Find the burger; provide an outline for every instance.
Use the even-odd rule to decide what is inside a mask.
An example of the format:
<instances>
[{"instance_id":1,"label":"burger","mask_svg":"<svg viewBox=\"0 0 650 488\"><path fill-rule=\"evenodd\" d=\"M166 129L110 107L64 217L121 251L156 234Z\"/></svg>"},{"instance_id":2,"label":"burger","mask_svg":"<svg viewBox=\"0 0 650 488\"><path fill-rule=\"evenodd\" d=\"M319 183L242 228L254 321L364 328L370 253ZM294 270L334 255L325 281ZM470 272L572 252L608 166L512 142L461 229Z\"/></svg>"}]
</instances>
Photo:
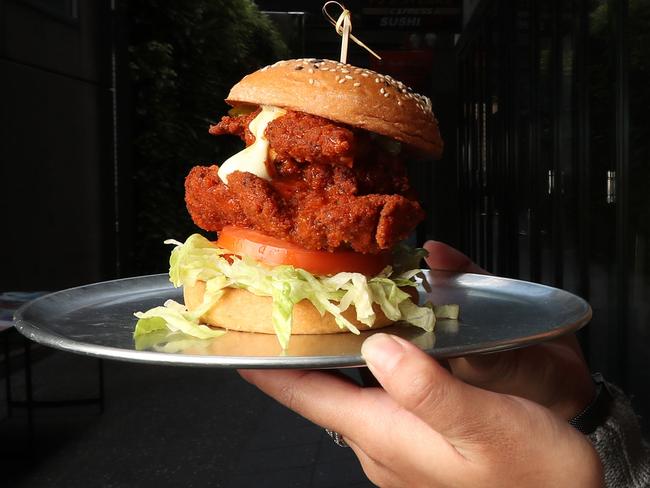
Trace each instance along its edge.
<instances>
[{"instance_id":1,"label":"burger","mask_svg":"<svg viewBox=\"0 0 650 488\"><path fill-rule=\"evenodd\" d=\"M206 338L231 330L277 335L281 348L287 348L291 334L325 334L376 329L402 321L432 331L435 318L430 307L418 305L416 289L423 250L410 249L401 244L426 216L408 181L405 161L415 158L439 158L443 145L430 100L389 76L347 64L323 59L283 60L247 75L232 88L226 101L233 109L208 131L215 136L234 135L244 140L245 148L218 165L193 167L185 181L185 204L195 224L208 233L216 233L216 241L195 233L184 242L166 241L175 245L170 260L170 279L176 287L183 286L184 304L172 302L137 315L136 336L164 328Z\"/></svg>"}]
</instances>

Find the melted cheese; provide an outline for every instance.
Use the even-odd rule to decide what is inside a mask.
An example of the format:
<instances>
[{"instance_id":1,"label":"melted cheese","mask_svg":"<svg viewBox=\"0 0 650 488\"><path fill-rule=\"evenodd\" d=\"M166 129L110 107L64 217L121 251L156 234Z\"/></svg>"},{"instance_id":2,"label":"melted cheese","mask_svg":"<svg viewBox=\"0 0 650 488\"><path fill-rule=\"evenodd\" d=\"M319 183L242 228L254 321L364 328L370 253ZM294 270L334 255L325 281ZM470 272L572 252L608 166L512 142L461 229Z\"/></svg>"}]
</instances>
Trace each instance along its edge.
<instances>
[{"instance_id":1,"label":"melted cheese","mask_svg":"<svg viewBox=\"0 0 650 488\"><path fill-rule=\"evenodd\" d=\"M228 176L235 171L248 172L267 180L271 179L266 167L266 162L268 155L269 143L264 134L266 128L269 123L285 114L287 112L281 108L270 106L262 106L262 111L249 123L249 129L255 137L254 143L227 159L220 167L218 174L219 178L226 184L228 184Z\"/></svg>"}]
</instances>

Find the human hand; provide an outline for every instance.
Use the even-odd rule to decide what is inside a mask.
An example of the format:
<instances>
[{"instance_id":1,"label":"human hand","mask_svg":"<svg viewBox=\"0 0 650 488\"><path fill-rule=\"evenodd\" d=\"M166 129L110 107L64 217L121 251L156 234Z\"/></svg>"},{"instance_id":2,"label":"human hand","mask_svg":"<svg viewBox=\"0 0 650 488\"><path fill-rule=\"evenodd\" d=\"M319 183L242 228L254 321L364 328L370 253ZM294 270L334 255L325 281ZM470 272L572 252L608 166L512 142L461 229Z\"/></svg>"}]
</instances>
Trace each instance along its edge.
<instances>
[{"instance_id":1,"label":"human hand","mask_svg":"<svg viewBox=\"0 0 650 488\"><path fill-rule=\"evenodd\" d=\"M590 373L575 336L571 334L545 343L521 349L497 353L464 357L449 360L449 364L454 375L468 383L491 391L513 395L528 399L545 406L565 420L571 419L586 407L594 397L595 389ZM487 274L487 272L474 263L466 256L449 246L440 242L429 241L423 246L430 252L426 262L431 269Z\"/></svg>"},{"instance_id":2,"label":"human hand","mask_svg":"<svg viewBox=\"0 0 650 488\"><path fill-rule=\"evenodd\" d=\"M371 481L382 487L408 487L433 486L441 487L552 486L602 487L602 469L597 455L585 437L544 407L519 397L495 393L471 386L456 378L431 358L404 339L379 333L372 336L363 343L362 353L370 369L383 388L362 388L341 377L323 371L257 370L239 371L243 377L282 403L315 423L340 433L354 451Z\"/></svg>"}]
</instances>

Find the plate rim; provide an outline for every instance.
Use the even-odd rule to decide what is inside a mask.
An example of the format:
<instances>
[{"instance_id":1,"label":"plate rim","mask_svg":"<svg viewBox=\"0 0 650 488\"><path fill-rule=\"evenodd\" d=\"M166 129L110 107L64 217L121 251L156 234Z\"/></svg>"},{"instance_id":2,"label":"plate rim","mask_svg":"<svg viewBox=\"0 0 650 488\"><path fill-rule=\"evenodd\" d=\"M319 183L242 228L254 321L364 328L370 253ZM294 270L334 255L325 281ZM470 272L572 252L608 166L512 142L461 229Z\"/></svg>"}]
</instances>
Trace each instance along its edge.
<instances>
[{"instance_id":1,"label":"plate rim","mask_svg":"<svg viewBox=\"0 0 650 488\"><path fill-rule=\"evenodd\" d=\"M318 369L360 367L365 366L365 361L360 354L339 356L328 355L318 356L245 356L199 355L130 349L90 343L67 337L30 321L25 316L33 307L37 307L41 302L62 294L68 294L91 288L104 287L130 281L155 280L167 279L167 273L155 274L121 278L87 284L60 290L44 295L22 305L14 314L14 325L19 332L29 339L46 346L69 352L99 358L149 364L204 367L273 369L280 368L305 369ZM585 299L566 290L547 285L518 279L473 273L459 273L424 269L425 273L444 276L455 280L467 276L480 280L487 279L523 284L567 295L584 308L584 313L573 322L528 336L514 338L508 341L496 340L483 343L481 347L469 352L463 351L461 346L450 346L438 349L435 346L423 349L427 354L437 359L443 359L473 354L487 354L525 347L536 344L577 331L588 323L594 314L590 305ZM140 293L145 293L173 289L173 285L167 281L163 286L144 289Z\"/></svg>"}]
</instances>

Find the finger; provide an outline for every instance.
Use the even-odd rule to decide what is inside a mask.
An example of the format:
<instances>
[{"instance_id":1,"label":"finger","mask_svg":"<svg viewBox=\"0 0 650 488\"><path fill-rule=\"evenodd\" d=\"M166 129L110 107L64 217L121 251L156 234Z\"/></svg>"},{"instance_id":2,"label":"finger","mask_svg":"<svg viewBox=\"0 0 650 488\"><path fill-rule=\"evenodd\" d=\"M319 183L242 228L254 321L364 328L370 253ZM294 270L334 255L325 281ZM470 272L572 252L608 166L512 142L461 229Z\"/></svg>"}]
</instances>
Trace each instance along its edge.
<instances>
[{"instance_id":1,"label":"finger","mask_svg":"<svg viewBox=\"0 0 650 488\"><path fill-rule=\"evenodd\" d=\"M377 432L381 427L379 419L389 411L397 408L384 392L377 388L362 388L346 379L333 375L329 372L311 370L307 371L293 370L242 370L241 376L287 407L320 426L339 432L346 439L364 446L376 442ZM373 411L373 416L367 413Z\"/></svg>"},{"instance_id":2,"label":"finger","mask_svg":"<svg viewBox=\"0 0 650 488\"><path fill-rule=\"evenodd\" d=\"M472 385L493 390L500 385L507 384L509 385L511 378L510 366L515 359L511 351L498 353L480 354L465 357L451 358L448 361L451 371L456 377Z\"/></svg>"},{"instance_id":3,"label":"finger","mask_svg":"<svg viewBox=\"0 0 650 488\"><path fill-rule=\"evenodd\" d=\"M477 265L468 257L459 251L444 243L436 241L427 241L423 247L430 253L425 259L430 269L434 270L438 270L473 273L488 274L484 269Z\"/></svg>"},{"instance_id":4,"label":"finger","mask_svg":"<svg viewBox=\"0 0 650 488\"><path fill-rule=\"evenodd\" d=\"M552 341L553 342L558 344L563 345L573 351L579 360L585 361L582 349L578 340L575 334L571 333L560 337Z\"/></svg>"},{"instance_id":5,"label":"finger","mask_svg":"<svg viewBox=\"0 0 650 488\"><path fill-rule=\"evenodd\" d=\"M450 359L449 364L454 375L469 384L495 392L519 396L545 406L561 417L568 419L573 417L589 403L593 397L595 389L589 370L584 360L574 337L571 335L526 348L503 352Z\"/></svg>"},{"instance_id":6,"label":"finger","mask_svg":"<svg viewBox=\"0 0 650 488\"><path fill-rule=\"evenodd\" d=\"M360 395L361 388L338 376L334 376L327 372L312 370L251 370L239 370L241 377L256 386L261 390L288 408L319 425L344 435L346 442L353 440L350 431L346 426L349 417L366 402Z\"/></svg>"},{"instance_id":7,"label":"finger","mask_svg":"<svg viewBox=\"0 0 650 488\"><path fill-rule=\"evenodd\" d=\"M450 473L462 471L466 461L444 437L430 428L419 418L399 406L381 388L362 388L324 372L317 371L265 370L242 370L241 376L281 403L313 422L342 434L349 444L357 446L379 463L392 466L398 472L407 472L415 466L428 465L433 456L449 467L456 467ZM432 473L433 477L449 478L450 471ZM426 446L426 449L414 449L414 446Z\"/></svg>"},{"instance_id":8,"label":"finger","mask_svg":"<svg viewBox=\"0 0 650 488\"><path fill-rule=\"evenodd\" d=\"M352 442L349 442L350 447L352 448L360 463L365 474L372 483L380 487L398 488L404 486L408 486L402 476L399 476L386 465L376 460L357 445Z\"/></svg>"},{"instance_id":9,"label":"finger","mask_svg":"<svg viewBox=\"0 0 650 488\"><path fill-rule=\"evenodd\" d=\"M557 364L562 364L564 370L574 363L579 366L583 359L579 346L573 335L569 335L538 345L530 346L526 348L494 353L480 354L450 359L449 364L454 375L470 384L502 393L518 394L517 390L523 388L537 388L531 380L534 375L538 377L536 383L548 376L553 380L550 369ZM539 403L539 399L529 398L530 399Z\"/></svg>"},{"instance_id":10,"label":"finger","mask_svg":"<svg viewBox=\"0 0 650 488\"><path fill-rule=\"evenodd\" d=\"M495 394L475 388L455 378L434 360L412 344L401 338L382 333L378 333L370 337L363 343L361 352L369 367L387 393L400 405L418 417L442 435L457 448L462 447L467 439L475 438L480 429L488 427L493 419L488 417L487 412L494 414L499 412L499 398ZM498 420L494 425L502 425Z\"/></svg>"},{"instance_id":11,"label":"finger","mask_svg":"<svg viewBox=\"0 0 650 488\"><path fill-rule=\"evenodd\" d=\"M240 370L239 374L246 380L290 409L319 425L339 432L343 434L349 434L341 428L347 414L345 406L362 402L359 393L360 388L340 376L320 371L310 370Z\"/></svg>"}]
</instances>

